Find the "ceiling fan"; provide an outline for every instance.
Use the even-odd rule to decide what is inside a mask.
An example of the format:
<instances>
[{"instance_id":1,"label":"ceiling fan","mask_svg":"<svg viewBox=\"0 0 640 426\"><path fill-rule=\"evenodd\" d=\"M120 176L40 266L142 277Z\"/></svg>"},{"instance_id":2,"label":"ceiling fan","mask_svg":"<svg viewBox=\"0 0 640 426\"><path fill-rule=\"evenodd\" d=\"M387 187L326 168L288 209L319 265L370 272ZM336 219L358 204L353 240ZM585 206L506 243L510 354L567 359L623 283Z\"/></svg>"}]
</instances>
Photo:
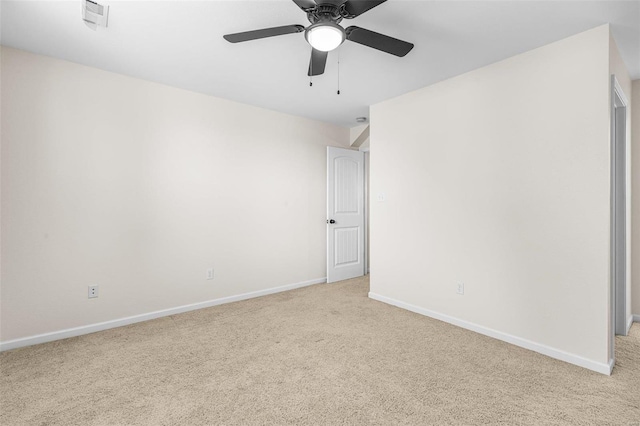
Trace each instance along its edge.
<instances>
[{"instance_id":1,"label":"ceiling fan","mask_svg":"<svg viewBox=\"0 0 640 426\"><path fill-rule=\"evenodd\" d=\"M292 0L296 5L305 12L311 25L307 27L300 25L289 25L224 35L224 39L232 43L236 43L294 33L305 32L305 37L308 43L312 46L312 50L308 73L309 76L316 76L324 73L328 52L338 47L346 40L360 44L400 57L405 56L414 46L414 44L355 26L344 28L338 24L344 19L352 19L385 2L385 0Z\"/></svg>"}]
</instances>

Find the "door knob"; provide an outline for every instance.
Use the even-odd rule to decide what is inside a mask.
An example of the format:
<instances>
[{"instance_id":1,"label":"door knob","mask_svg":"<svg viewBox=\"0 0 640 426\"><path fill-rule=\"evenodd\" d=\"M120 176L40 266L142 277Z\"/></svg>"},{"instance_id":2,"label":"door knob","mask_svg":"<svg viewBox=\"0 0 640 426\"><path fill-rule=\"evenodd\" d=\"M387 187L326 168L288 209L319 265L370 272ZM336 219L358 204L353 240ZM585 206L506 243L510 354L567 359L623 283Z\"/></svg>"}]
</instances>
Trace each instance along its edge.
<instances>
[{"instance_id":1,"label":"door knob","mask_svg":"<svg viewBox=\"0 0 640 426\"><path fill-rule=\"evenodd\" d=\"M335 220L331 219L326 221L328 222L326 223L334 224L336 223Z\"/></svg>"}]
</instances>

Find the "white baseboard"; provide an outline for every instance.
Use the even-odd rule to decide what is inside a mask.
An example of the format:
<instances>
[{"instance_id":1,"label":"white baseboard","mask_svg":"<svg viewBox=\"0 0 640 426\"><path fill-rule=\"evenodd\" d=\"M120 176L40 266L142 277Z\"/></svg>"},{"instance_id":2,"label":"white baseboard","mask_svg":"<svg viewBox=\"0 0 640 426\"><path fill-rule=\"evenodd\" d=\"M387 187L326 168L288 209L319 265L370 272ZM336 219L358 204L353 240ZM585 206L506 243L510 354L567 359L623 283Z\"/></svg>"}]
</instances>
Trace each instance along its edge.
<instances>
[{"instance_id":1,"label":"white baseboard","mask_svg":"<svg viewBox=\"0 0 640 426\"><path fill-rule=\"evenodd\" d=\"M523 348L537 352L550 357L582 367L610 376L613 367L612 363L602 363L587 359L580 356L512 335L492 329L447 315L423 308L370 292L369 298L420 314L470 330Z\"/></svg>"},{"instance_id":2,"label":"white baseboard","mask_svg":"<svg viewBox=\"0 0 640 426\"><path fill-rule=\"evenodd\" d=\"M626 334L628 335L633 322L634 322L634 315L630 315L628 318L626 329Z\"/></svg>"},{"instance_id":3,"label":"white baseboard","mask_svg":"<svg viewBox=\"0 0 640 426\"><path fill-rule=\"evenodd\" d=\"M92 333L158 318L186 312L249 299L277 293L326 282L326 278L320 278L312 280L257 291L196 303L152 312L108 321L89 325L71 328L53 332L26 337L18 339L0 342L0 352L18 348Z\"/></svg>"},{"instance_id":4,"label":"white baseboard","mask_svg":"<svg viewBox=\"0 0 640 426\"><path fill-rule=\"evenodd\" d=\"M632 315L633 322L637 322L640 323L640 315Z\"/></svg>"}]
</instances>

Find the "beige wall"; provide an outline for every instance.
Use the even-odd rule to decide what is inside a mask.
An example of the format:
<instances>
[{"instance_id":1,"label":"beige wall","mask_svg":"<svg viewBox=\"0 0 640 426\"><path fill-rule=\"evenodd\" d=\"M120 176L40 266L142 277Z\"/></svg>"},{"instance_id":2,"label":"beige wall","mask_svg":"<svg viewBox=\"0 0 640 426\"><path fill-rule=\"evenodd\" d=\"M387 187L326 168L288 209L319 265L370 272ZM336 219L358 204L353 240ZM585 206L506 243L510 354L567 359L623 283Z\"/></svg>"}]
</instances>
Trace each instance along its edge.
<instances>
[{"instance_id":1,"label":"beige wall","mask_svg":"<svg viewBox=\"0 0 640 426\"><path fill-rule=\"evenodd\" d=\"M348 147L350 130L156 84L3 47L2 52L2 204L1 341L11 340L244 293L326 277L326 145ZM100 285L99 299L87 300L87 285ZM215 280L204 280L208 267L215 267Z\"/></svg>"},{"instance_id":2,"label":"beige wall","mask_svg":"<svg viewBox=\"0 0 640 426\"><path fill-rule=\"evenodd\" d=\"M625 64L620 55L615 41L612 35L610 35L610 47L609 54L610 74L615 76L629 103L627 107L627 152L631 152L631 125L632 107L631 103L632 97L632 83ZM627 243L627 277L632 277L632 262L634 258L632 243L632 238ZM632 313L632 298L631 293L632 279L627 279L626 311L630 320ZM632 233L632 196L631 191L628 191L627 204L627 229ZM631 188L632 168L632 160L630 156L627 160L627 185Z\"/></svg>"},{"instance_id":3,"label":"beige wall","mask_svg":"<svg viewBox=\"0 0 640 426\"><path fill-rule=\"evenodd\" d=\"M640 80L633 81L632 102L632 147L631 151L632 159L632 264L632 313L640 317Z\"/></svg>"},{"instance_id":4,"label":"beige wall","mask_svg":"<svg viewBox=\"0 0 640 426\"><path fill-rule=\"evenodd\" d=\"M373 106L371 110L371 150L376 153L371 159L371 259L372 265L371 296L489 334L520 345L603 372L608 370L609 218L609 26L603 26ZM465 295L456 294L457 282L464 282ZM377 193L385 193L386 202L375 201Z\"/></svg>"}]
</instances>

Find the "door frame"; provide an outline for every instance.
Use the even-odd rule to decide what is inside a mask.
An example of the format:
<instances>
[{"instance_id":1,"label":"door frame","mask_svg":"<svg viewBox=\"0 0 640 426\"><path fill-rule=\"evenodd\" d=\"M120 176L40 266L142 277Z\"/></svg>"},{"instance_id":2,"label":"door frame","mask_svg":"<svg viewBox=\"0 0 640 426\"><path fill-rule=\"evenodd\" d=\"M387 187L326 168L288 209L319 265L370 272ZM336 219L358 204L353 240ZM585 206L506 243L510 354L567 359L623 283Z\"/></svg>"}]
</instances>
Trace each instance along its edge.
<instances>
[{"instance_id":1,"label":"door frame","mask_svg":"<svg viewBox=\"0 0 640 426\"><path fill-rule=\"evenodd\" d=\"M364 153L364 229L364 255L365 275L370 274L369 242L369 205L370 201L369 196L369 184L370 150L367 146L367 148L358 149ZM366 166L369 162L369 167Z\"/></svg>"},{"instance_id":2,"label":"door frame","mask_svg":"<svg viewBox=\"0 0 640 426\"><path fill-rule=\"evenodd\" d=\"M611 366L615 363L615 335L627 335L627 313L626 313L628 269L628 244L630 240L630 228L628 224L629 190L629 143L626 130L627 126L628 101L616 77L612 74L611 78L610 133L610 167L611 171L610 200L610 331L610 340L609 355ZM621 172L623 174L622 189L618 183ZM622 278L618 272L622 270ZM620 171L619 164L623 164Z\"/></svg>"}]
</instances>

